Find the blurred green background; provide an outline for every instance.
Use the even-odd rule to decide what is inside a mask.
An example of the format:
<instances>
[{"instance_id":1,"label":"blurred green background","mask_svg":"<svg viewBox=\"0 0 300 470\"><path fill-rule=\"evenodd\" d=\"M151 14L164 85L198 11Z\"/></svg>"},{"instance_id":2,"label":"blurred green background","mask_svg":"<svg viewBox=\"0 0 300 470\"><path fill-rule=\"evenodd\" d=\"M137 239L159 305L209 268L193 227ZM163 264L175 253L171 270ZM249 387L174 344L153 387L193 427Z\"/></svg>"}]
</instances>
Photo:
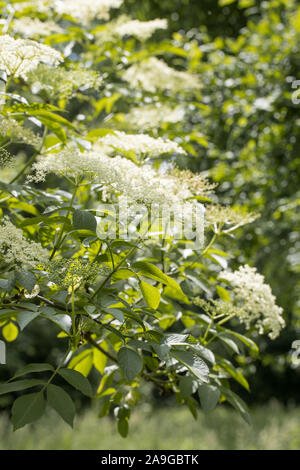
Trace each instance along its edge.
<instances>
[{"instance_id":1,"label":"blurred green background","mask_svg":"<svg viewBox=\"0 0 300 470\"><path fill-rule=\"evenodd\" d=\"M0 419L0 450L106 450L130 450L134 449L163 450L220 450L224 449L241 450L295 450L300 448L300 435L299 431L300 411L292 408L284 409L277 404L271 404L267 408L261 407L252 409L252 426L248 426L232 409L226 409L219 407L209 416L200 415L197 421L192 420L188 410L176 407L166 407L156 410L149 406L145 406L136 410L131 419L131 430L128 437L124 439L117 434L114 422L109 418L99 421L94 409L85 412L81 417L77 417L73 431L62 420L58 421L55 414L48 415L35 425L12 433L7 418Z\"/></svg>"}]
</instances>

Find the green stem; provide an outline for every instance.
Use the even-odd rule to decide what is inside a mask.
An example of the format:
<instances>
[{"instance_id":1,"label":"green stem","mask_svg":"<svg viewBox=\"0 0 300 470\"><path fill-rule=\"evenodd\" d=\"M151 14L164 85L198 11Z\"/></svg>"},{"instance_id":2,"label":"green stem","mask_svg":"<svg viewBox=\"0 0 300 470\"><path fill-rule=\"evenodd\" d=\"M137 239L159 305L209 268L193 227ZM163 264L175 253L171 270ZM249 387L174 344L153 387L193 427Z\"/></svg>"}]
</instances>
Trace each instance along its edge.
<instances>
[{"instance_id":1,"label":"green stem","mask_svg":"<svg viewBox=\"0 0 300 470\"><path fill-rule=\"evenodd\" d=\"M111 243L107 242L108 251L109 251L111 259L113 269L115 269L115 266L113 254L111 249L110 244Z\"/></svg>"},{"instance_id":2,"label":"green stem","mask_svg":"<svg viewBox=\"0 0 300 470\"><path fill-rule=\"evenodd\" d=\"M56 242L50 256L50 260L52 260L56 252L60 247L61 245L62 239L69 216L72 209L73 205L76 195L78 188L78 184L76 184L75 189L73 193L69 208L68 209L65 219L65 220L62 226Z\"/></svg>"},{"instance_id":3,"label":"green stem","mask_svg":"<svg viewBox=\"0 0 300 470\"><path fill-rule=\"evenodd\" d=\"M215 314L212 314L211 320L210 323L209 323L204 335L203 340L206 341L206 339L211 328L214 322L215 316Z\"/></svg>"},{"instance_id":4,"label":"green stem","mask_svg":"<svg viewBox=\"0 0 300 470\"><path fill-rule=\"evenodd\" d=\"M225 323L235 316L236 315L235 313L230 315L229 316L222 320L218 323L219 326L223 325Z\"/></svg>"},{"instance_id":5,"label":"green stem","mask_svg":"<svg viewBox=\"0 0 300 470\"><path fill-rule=\"evenodd\" d=\"M206 248L203 250L202 255L205 255L210 248L214 243L218 235L219 234L215 233L214 234L212 238Z\"/></svg>"}]
</instances>

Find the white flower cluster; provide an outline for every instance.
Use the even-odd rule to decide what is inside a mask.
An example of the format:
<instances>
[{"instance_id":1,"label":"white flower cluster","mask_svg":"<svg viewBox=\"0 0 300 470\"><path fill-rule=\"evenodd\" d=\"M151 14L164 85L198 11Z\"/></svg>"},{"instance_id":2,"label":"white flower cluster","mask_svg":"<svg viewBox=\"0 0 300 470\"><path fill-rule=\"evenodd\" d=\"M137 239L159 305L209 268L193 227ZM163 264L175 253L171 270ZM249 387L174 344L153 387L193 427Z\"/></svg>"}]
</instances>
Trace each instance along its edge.
<instances>
[{"instance_id":1,"label":"white flower cluster","mask_svg":"<svg viewBox=\"0 0 300 470\"><path fill-rule=\"evenodd\" d=\"M18 142L20 141L32 146L37 149L41 148L42 142L42 138L34 133L30 128L26 128L17 121L9 116L4 116L0 115L0 135L5 137L9 137L13 141Z\"/></svg>"},{"instance_id":2,"label":"white flower cluster","mask_svg":"<svg viewBox=\"0 0 300 470\"><path fill-rule=\"evenodd\" d=\"M167 29L168 24L166 19L154 19L156 20L148 21L130 20L122 24L116 26L114 30L116 34L122 37L126 35L134 36L141 40L147 40L156 30L161 29Z\"/></svg>"},{"instance_id":3,"label":"white flower cluster","mask_svg":"<svg viewBox=\"0 0 300 470\"><path fill-rule=\"evenodd\" d=\"M107 185L117 193L125 195L131 199L140 202L150 203L163 201L169 196L165 194L166 188L166 181L162 174L160 179L154 169L149 165L137 166L131 161L121 156L111 157L97 150L82 152L74 147L69 147L58 153L51 153L40 157L33 167L35 174L29 177L30 180L39 181L43 181L47 173L54 173L60 176L65 176L74 178L79 177L87 177L96 182Z\"/></svg>"},{"instance_id":4,"label":"white flower cluster","mask_svg":"<svg viewBox=\"0 0 300 470\"><path fill-rule=\"evenodd\" d=\"M191 229L197 223L197 238L202 247L204 238L204 212L202 207L199 203L201 219L195 220L195 211L196 201L186 201L194 195L190 187L191 182L190 178L184 179L175 174L161 174L149 165L136 166L132 161L120 156L111 157L97 150L82 152L74 147L69 147L58 153L52 153L40 156L38 160L32 167L36 174L29 176L29 181L43 181L48 173L54 173L59 176L63 176L71 178L82 177L89 179L94 182L102 184L105 194L114 193L123 202L125 197L129 204L142 204L171 210L175 217L177 213L182 213L182 208L184 203L184 223Z\"/></svg>"},{"instance_id":5,"label":"white flower cluster","mask_svg":"<svg viewBox=\"0 0 300 470\"><path fill-rule=\"evenodd\" d=\"M24 16L25 17L19 18L14 20L13 25L13 31L25 37L47 36L53 33L60 33L64 30L57 24L53 21L42 21L36 18L32 18Z\"/></svg>"},{"instance_id":6,"label":"white flower cluster","mask_svg":"<svg viewBox=\"0 0 300 470\"><path fill-rule=\"evenodd\" d=\"M153 93L159 90L169 90L175 92L186 90L193 90L199 88L200 84L197 76L187 72L178 71L168 66L165 62L154 57L151 57L140 62L134 64L127 69L123 75L123 77L133 88L140 87L145 90Z\"/></svg>"},{"instance_id":7,"label":"white flower cluster","mask_svg":"<svg viewBox=\"0 0 300 470\"><path fill-rule=\"evenodd\" d=\"M162 123L174 123L179 122L183 120L185 115L185 109L179 105L174 108L166 105L162 105L159 103L155 104L150 104L132 108L126 117L126 119L130 124L131 126L136 127L140 129L154 129L161 126Z\"/></svg>"},{"instance_id":8,"label":"white flower cluster","mask_svg":"<svg viewBox=\"0 0 300 470\"><path fill-rule=\"evenodd\" d=\"M23 13L26 9L26 14L28 14L28 8L35 12L50 14L54 12L60 15L68 15L70 16L80 23L87 24L96 19L100 19L109 20L109 11L113 8L119 8L123 2L123 0L93 0L89 2L85 2L82 0L55 0L51 1L47 0L28 0L30 1L18 2L13 3L14 10Z\"/></svg>"},{"instance_id":9,"label":"white flower cluster","mask_svg":"<svg viewBox=\"0 0 300 470\"><path fill-rule=\"evenodd\" d=\"M186 153L177 143L169 140L165 140L161 138L154 138L146 134L128 134L115 130L113 134L107 134L104 138L99 139L98 143L106 153L110 153L115 150L117 151L124 152L132 151L136 154L143 154L149 156L151 156L174 152L182 154Z\"/></svg>"},{"instance_id":10,"label":"white flower cluster","mask_svg":"<svg viewBox=\"0 0 300 470\"><path fill-rule=\"evenodd\" d=\"M8 218L5 218L3 222L0 226L0 256L4 261L5 263L9 263L13 262L19 264L23 267L35 267L39 265L46 265L49 258L48 250L44 249L39 243L29 240L24 236L23 231L12 224Z\"/></svg>"},{"instance_id":11,"label":"white flower cluster","mask_svg":"<svg viewBox=\"0 0 300 470\"><path fill-rule=\"evenodd\" d=\"M217 204L212 204L207 207L206 218L206 222L208 226L212 225L219 230L223 230L224 233L228 233L235 230L240 227L253 222L259 217L259 214L248 212L243 208L233 208L229 206L225 206Z\"/></svg>"},{"instance_id":12,"label":"white flower cluster","mask_svg":"<svg viewBox=\"0 0 300 470\"><path fill-rule=\"evenodd\" d=\"M16 78L21 77L26 80L28 72L35 69L41 61L51 65L55 65L64 60L59 52L52 48L34 41L27 39L15 39L8 35L2 35L0 38L0 69L6 72L7 74Z\"/></svg>"},{"instance_id":13,"label":"white flower cluster","mask_svg":"<svg viewBox=\"0 0 300 470\"><path fill-rule=\"evenodd\" d=\"M93 0L89 2L85 2L81 0L55 0L52 5L51 5L56 12L61 15L63 14L68 15L75 19L79 22L83 24L87 24L96 19L100 19L109 20L109 13L110 9L115 8L119 8L123 2L123 0Z\"/></svg>"},{"instance_id":14,"label":"white flower cluster","mask_svg":"<svg viewBox=\"0 0 300 470\"><path fill-rule=\"evenodd\" d=\"M243 323L249 328L251 323L254 321L261 335L265 330L269 332L270 339L274 339L279 335L280 330L286 325L282 316L283 308L276 306L276 299L272 293L270 286L264 282L264 277L257 272L256 268L252 268L247 265L244 265L234 272L224 271L220 273L220 278L224 279L232 285L234 294L234 304L238 304L238 315Z\"/></svg>"}]
</instances>

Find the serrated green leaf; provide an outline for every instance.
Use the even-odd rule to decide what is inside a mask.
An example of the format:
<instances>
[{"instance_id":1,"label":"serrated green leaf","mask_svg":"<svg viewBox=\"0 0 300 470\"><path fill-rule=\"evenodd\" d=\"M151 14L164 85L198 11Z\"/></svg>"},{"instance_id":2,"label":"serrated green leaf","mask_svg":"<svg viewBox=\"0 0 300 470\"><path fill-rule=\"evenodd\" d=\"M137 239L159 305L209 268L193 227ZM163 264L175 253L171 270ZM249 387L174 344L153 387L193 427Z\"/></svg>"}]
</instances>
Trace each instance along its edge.
<instances>
[{"instance_id":1,"label":"serrated green leaf","mask_svg":"<svg viewBox=\"0 0 300 470\"><path fill-rule=\"evenodd\" d=\"M32 363L34 364L29 364L25 366L17 371L13 378L15 378L31 373L37 373L47 371L54 371L54 369L52 365L45 363Z\"/></svg>"},{"instance_id":2,"label":"serrated green leaf","mask_svg":"<svg viewBox=\"0 0 300 470\"><path fill-rule=\"evenodd\" d=\"M216 386L214 386L206 384L201 384L198 389L198 393L200 400L201 406L204 412L207 413L213 410L216 406L220 398L220 392Z\"/></svg>"},{"instance_id":3,"label":"serrated green leaf","mask_svg":"<svg viewBox=\"0 0 300 470\"><path fill-rule=\"evenodd\" d=\"M155 287L143 281L140 281L139 284L141 291L146 302L149 307L155 310L158 308L160 301L160 291Z\"/></svg>"},{"instance_id":4,"label":"serrated green leaf","mask_svg":"<svg viewBox=\"0 0 300 470\"><path fill-rule=\"evenodd\" d=\"M52 384L47 386L47 401L68 424L73 428L73 424L75 415L75 405L70 397L62 388Z\"/></svg>"},{"instance_id":5,"label":"serrated green leaf","mask_svg":"<svg viewBox=\"0 0 300 470\"><path fill-rule=\"evenodd\" d=\"M220 367L221 367L232 377L239 383L248 391L250 391L249 385L248 382L240 370L235 368L231 363L231 362L225 359L220 359L219 361Z\"/></svg>"},{"instance_id":6,"label":"serrated green leaf","mask_svg":"<svg viewBox=\"0 0 300 470\"><path fill-rule=\"evenodd\" d=\"M25 330L23 329L32 321L37 317L39 316L39 312L25 311L20 311L17 316L17 321L19 325L21 330Z\"/></svg>"},{"instance_id":7,"label":"serrated green leaf","mask_svg":"<svg viewBox=\"0 0 300 470\"><path fill-rule=\"evenodd\" d=\"M33 289L36 283L36 276L32 273L31 272L22 270L23 271L17 271L16 274L16 281L23 287L28 291L31 292Z\"/></svg>"},{"instance_id":8,"label":"serrated green leaf","mask_svg":"<svg viewBox=\"0 0 300 470\"><path fill-rule=\"evenodd\" d=\"M179 385L180 392L182 397L185 398L193 394L197 389L197 383L193 377L189 375L185 375L187 376L183 376L180 380Z\"/></svg>"},{"instance_id":9,"label":"serrated green leaf","mask_svg":"<svg viewBox=\"0 0 300 470\"><path fill-rule=\"evenodd\" d=\"M93 232L95 232L97 227L97 223L96 219L93 214L92 214L88 211L79 210L75 210L73 216L73 224L75 229L80 230L89 230Z\"/></svg>"},{"instance_id":10,"label":"serrated green leaf","mask_svg":"<svg viewBox=\"0 0 300 470\"><path fill-rule=\"evenodd\" d=\"M85 395L90 396L92 395L92 389L89 380L82 374L76 370L63 368L65 369L59 369L58 374L62 377L70 384L75 388Z\"/></svg>"},{"instance_id":11,"label":"serrated green leaf","mask_svg":"<svg viewBox=\"0 0 300 470\"><path fill-rule=\"evenodd\" d=\"M44 382L38 379L28 379L24 380L21 380L8 383L0 384L0 395L13 392L27 389L38 385L42 385L46 382Z\"/></svg>"},{"instance_id":12,"label":"serrated green leaf","mask_svg":"<svg viewBox=\"0 0 300 470\"><path fill-rule=\"evenodd\" d=\"M197 377L203 382L207 382L208 380L209 369L204 361L193 353L189 351L177 350L171 350L171 355L176 359L183 364Z\"/></svg>"},{"instance_id":13,"label":"serrated green leaf","mask_svg":"<svg viewBox=\"0 0 300 470\"><path fill-rule=\"evenodd\" d=\"M216 286L216 289L219 296L224 302L229 302L231 299L230 295L226 289L221 286Z\"/></svg>"},{"instance_id":14,"label":"serrated green leaf","mask_svg":"<svg viewBox=\"0 0 300 470\"><path fill-rule=\"evenodd\" d=\"M37 420L44 414L46 403L42 392L36 392L38 393L33 393L22 396L16 399L13 405L12 410L12 422L14 429L14 431L25 426L27 424L29 424Z\"/></svg>"},{"instance_id":15,"label":"serrated green leaf","mask_svg":"<svg viewBox=\"0 0 300 470\"><path fill-rule=\"evenodd\" d=\"M249 413L247 406L243 400L237 395L229 389L224 387L220 387L220 390L227 400L240 414L242 417L247 423L247 424L251 424L251 421Z\"/></svg>"}]
</instances>

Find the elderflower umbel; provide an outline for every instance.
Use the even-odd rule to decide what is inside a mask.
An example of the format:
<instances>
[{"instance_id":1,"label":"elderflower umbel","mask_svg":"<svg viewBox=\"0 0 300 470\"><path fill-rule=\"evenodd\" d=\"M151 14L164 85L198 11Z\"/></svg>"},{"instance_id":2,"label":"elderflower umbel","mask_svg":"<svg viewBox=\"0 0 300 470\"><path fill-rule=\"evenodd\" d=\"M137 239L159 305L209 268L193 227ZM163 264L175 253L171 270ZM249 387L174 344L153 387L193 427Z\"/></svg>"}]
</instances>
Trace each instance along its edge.
<instances>
[{"instance_id":1,"label":"elderflower umbel","mask_svg":"<svg viewBox=\"0 0 300 470\"><path fill-rule=\"evenodd\" d=\"M16 12L23 14L24 14L26 9L26 14L27 14L29 10L34 10L35 13L42 13L49 14L51 8L48 1L46 0L31 0L26 1L23 1L11 3L10 7Z\"/></svg>"},{"instance_id":2,"label":"elderflower umbel","mask_svg":"<svg viewBox=\"0 0 300 470\"><path fill-rule=\"evenodd\" d=\"M57 153L50 153L40 156L32 168L35 173L29 176L29 181L44 181L47 174L50 173L73 178L84 177L92 181L110 186L116 193L125 195L134 201L143 202L147 204L164 202L169 200L169 203L181 202L192 197L205 189L207 184L202 177L194 175L193 179L188 172L179 172L174 171L173 174L163 174L159 173L152 167L146 164L138 166L130 160L118 155L114 157L109 156L103 152L103 149L95 147L90 151L81 152L78 148L73 145L68 145L65 149ZM196 180L200 185L200 178L202 183L197 189L195 185Z\"/></svg>"},{"instance_id":3,"label":"elderflower umbel","mask_svg":"<svg viewBox=\"0 0 300 470\"><path fill-rule=\"evenodd\" d=\"M167 207L175 214L181 212L184 203L184 217L186 226L193 227L195 220L195 205L199 210L202 220L197 219L197 234L202 246L204 228L203 207L195 202L188 200L201 190L199 186L195 187L195 180L182 178L175 174L161 174L149 165L136 166L132 161L120 156L111 157L96 149L89 151L81 152L78 148L70 146L59 152L41 155L33 166L34 173L29 177L29 181L43 181L48 173L53 173L57 175L72 178L83 177L93 182L102 184L106 194L113 193L120 199L125 198L131 203L145 204L146 206ZM203 183L203 189L207 184Z\"/></svg>"},{"instance_id":4,"label":"elderflower umbel","mask_svg":"<svg viewBox=\"0 0 300 470\"><path fill-rule=\"evenodd\" d=\"M35 267L39 265L45 265L48 261L49 256L48 251L42 247L39 243L29 240L24 236L23 231L12 224L8 218L5 218L3 222L0 226L0 258L6 263L16 263L24 267Z\"/></svg>"},{"instance_id":5,"label":"elderflower umbel","mask_svg":"<svg viewBox=\"0 0 300 470\"><path fill-rule=\"evenodd\" d=\"M260 334L267 330L271 339L275 338L279 335L280 330L286 325L282 316L283 308L276 306L276 299L271 290L270 286L264 282L264 277L257 272L256 268L252 268L246 265L233 272L225 271L221 272L219 277L229 282L233 288L234 298L234 304L239 307L237 313L241 321L249 328L251 323L254 322L258 328Z\"/></svg>"},{"instance_id":6,"label":"elderflower umbel","mask_svg":"<svg viewBox=\"0 0 300 470\"><path fill-rule=\"evenodd\" d=\"M169 140L165 140L161 138L154 138L146 134L128 134L115 130L113 134L108 134L97 142L102 146L105 152L109 153L114 150L126 152L131 151L135 152L137 154L143 154L149 156L175 152L182 154L186 153L177 143Z\"/></svg>"},{"instance_id":7,"label":"elderflower umbel","mask_svg":"<svg viewBox=\"0 0 300 470\"><path fill-rule=\"evenodd\" d=\"M153 93L160 90L169 90L175 92L186 90L193 90L199 88L199 81L197 76L187 72L178 71L168 66L165 62L154 57L151 57L140 62L134 64L127 69L123 75L124 80L128 82L133 88L140 87L145 90Z\"/></svg>"},{"instance_id":8,"label":"elderflower umbel","mask_svg":"<svg viewBox=\"0 0 300 470\"><path fill-rule=\"evenodd\" d=\"M119 8L123 2L123 0L94 0L86 3L84 0L55 0L51 1L45 0L28 0L30 1L18 2L13 3L13 9L21 13L26 12L27 15L30 8L35 13L44 13L48 15L55 13L59 15L68 15L78 22L86 25L95 19L100 19L109 20L109 11L113 8Z\"/></svg>"},{"instance_id":9,"label":"elderflower umbel","mask_svg":"<svg viewBox=\"0 0 300 470\"><path fill-rule=\"evenodd\" d=\"M179 122L183 120L185 115L185 109L179 105L174 108L158 103L156 104L150 104L132 108L126 116L126 121L133 127L140 129L154 129L161 126L162 123L174 123Z\"/></svg>"},{"instance_id":10,"label":"elderflower umbel","mask_svg":"<svg viewBox=\"0 0 300 470\"><path fill-rule=\"evenodd\" d=\"M6 72L7 74L16 78L19 77L26 79L29 72L37 67L40 62L44 62L51 65L56 65L63 60L63 59L60 53L54 49L50 47L28 39L15 39L8 35L2 35L0 38L0 69Z\"/></svg>"},{"instance_id":11,"label":"elderflower umbel","mask_svg":"<svg viewBox=\"0 0 300 470\"><path fill-rule=\"evenodd\" d=\"M114 30L118 35L122 37L126 35L134 36L141 40L147 40L156 30L161 29L166 29L168 24L166 19L154 19L156 20L142 22L138 20L129 20L122 24L116 26Z\"/></svg>"},{"instance_id":12,"label":"elderflower umbel","mask_svg":"<svg viewBox=\"0 0 300 470\"><path fill-rule=\"evenodd\" d=\"M38 93L42 90L45 90L49 97L53 98L58 96L66 99L71 97L78 89L83 88L86 90L90 88L98 90L102 82L102 79L98 73L94 71L79 68L72 70L67 70L64 68L53 68L41 63L36 69L28 74L28 82L31 86L31 88L34 93Z\"/></svg>"},{"instance_id":13,"label":"elderflower umbel","mask_svg":"<svg viewBox=\"0 0 300 470\"><path fill-rule=\"evenodd\" d=\"M159 203L178 191L182 195L181 199L188 198L191 194L187 187L183 191L182 186L178 185L169 176L158 175L156 171L149 165L137 166L131 161L121 156L111 157L100 151L98 149L89 151L81 152L78 148L69 146L60 152L41 155L33 166L35 173L28 178L36 182L44 180L47 173L54 173L60 176L65 176L73 178L80 177L90 178L94 182L101 183L108 186L116 193L128 196L131 200L150 204L154 202Z\"/></svg>"}]
</instances>

